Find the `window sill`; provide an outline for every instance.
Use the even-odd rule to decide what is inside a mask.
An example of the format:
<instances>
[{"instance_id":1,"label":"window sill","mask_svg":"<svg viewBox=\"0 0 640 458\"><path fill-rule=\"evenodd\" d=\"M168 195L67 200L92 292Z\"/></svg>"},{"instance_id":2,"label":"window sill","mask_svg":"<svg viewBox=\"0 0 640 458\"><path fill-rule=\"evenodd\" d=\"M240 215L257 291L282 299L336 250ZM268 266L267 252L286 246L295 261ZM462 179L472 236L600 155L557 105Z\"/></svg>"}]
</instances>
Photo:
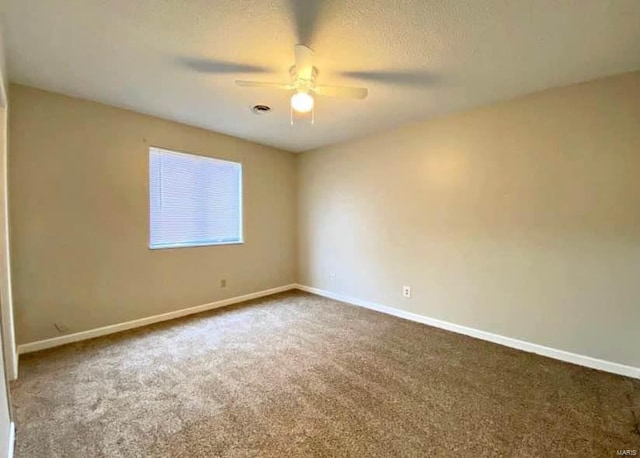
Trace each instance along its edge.
<instances>
[{"instance_id":1,"label":"window sill","mask_svg":"<svg viewBox=\"0 0 640 458\"><path fill-rule=\"evenodd\" d=\"M236 245L244 245L244 240L239 241L221 242L199 243L188 243L167 245L157 246L149 246L149 250L161 250L181 248L189 248L208 247L213 246Z\"/></svg>"}]
</instances>

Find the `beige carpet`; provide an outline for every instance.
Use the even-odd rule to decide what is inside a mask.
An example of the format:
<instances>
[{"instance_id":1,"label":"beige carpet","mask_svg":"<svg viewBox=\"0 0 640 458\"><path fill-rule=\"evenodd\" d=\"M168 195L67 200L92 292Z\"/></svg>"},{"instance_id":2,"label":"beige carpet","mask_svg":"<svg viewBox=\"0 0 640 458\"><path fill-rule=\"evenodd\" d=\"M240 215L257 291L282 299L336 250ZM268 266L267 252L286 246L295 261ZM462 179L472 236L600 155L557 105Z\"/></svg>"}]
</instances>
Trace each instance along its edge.
<instances>
[{"instance_id":1,"label":"beige carpet","mask_svg":"<svg viewBox=\"0 0 640 458\"><path fill-rule=\"evenodd\" d=\"M556 361L295 291L208 313L22 357L20 379L11 386L17 426L17 457L168 457L257 456L280 457L309 456L616 456L616 449L640 449L640 435L633 410L640 416L640 387L637 381Z\"/></svg>"}]
</instances>

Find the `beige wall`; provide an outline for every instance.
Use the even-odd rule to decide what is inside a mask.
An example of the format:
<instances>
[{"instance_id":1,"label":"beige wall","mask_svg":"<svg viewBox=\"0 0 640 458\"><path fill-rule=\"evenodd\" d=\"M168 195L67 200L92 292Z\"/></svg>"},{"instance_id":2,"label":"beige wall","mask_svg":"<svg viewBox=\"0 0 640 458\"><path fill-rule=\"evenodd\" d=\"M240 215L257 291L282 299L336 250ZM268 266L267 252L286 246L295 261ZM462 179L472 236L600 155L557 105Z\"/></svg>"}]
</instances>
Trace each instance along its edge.
<instances>
[{"instance_id":1,"label":"beige wall","mask_svg":"<svg viewBox=\"0 0 640 458\"><path fill-rule=\"evenodd\" d=\"M53 323L60 323L75 332L144 317L288 284L295 281L295 160L292 154L226 136L99 104L11 84L10 141L10 200L13 259L14 293L18 343L24 343L60 335ZM152 251L148 249L148 145L237 161L243 163L245 244ZM228 280L225 290L218 286L222 278Z\"/></svg>"},{"instance_id":2,"label":"beige wall","mask_svg":"<svg viewBox=\"0 0 640 458\"><path fill-rule=\"evenodd\" d=\"M357 141L302 154L298 157L299 215L299 282L357 299L367 300L470 327L602 359L640 367L639 335L640 315L640 72L570 87L553 90L466 113L408 126ZM405 300L400 293L403 285L411 285L413 297Z\"/></svg>"}]
</instances>

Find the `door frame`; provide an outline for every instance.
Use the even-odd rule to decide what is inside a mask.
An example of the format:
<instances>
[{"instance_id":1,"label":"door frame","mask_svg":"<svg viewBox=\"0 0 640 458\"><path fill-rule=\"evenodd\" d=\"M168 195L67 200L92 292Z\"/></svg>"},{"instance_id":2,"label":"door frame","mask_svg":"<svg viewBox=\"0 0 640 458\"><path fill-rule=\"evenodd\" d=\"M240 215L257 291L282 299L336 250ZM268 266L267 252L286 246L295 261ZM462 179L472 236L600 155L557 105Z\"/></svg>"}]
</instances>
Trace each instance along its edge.
<instances>
[{"instance_id":1,"label":"door frame","mask_svg":"<svg viewBox=\"0 0 640 458\"><path fill-rule=\"evenodd\" d=\"M7 82L2 74L0 81L0 316L2 343L5 366L5 372L8 380L15 380L18 375L18 358L15 339L11 276L9 229L8 173L8 103Z\"/></svg>"}]
</instances>

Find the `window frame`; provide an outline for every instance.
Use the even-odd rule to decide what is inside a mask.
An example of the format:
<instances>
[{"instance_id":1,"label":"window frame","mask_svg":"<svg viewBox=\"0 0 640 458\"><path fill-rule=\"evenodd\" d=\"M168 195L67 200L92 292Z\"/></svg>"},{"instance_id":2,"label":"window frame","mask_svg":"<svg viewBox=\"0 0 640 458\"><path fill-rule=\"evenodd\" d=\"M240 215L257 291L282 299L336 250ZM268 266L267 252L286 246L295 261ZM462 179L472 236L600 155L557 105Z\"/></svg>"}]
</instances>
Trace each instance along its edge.
<instances>
[{"instance_id":1,"label":"window frame","mask_svg":"<svg viewBox=\"0 0 640 458\"><path fill-rule=\"evenodd\" d=\"M153 251L160 250L174 249L234 245L243 245L245 241L244 214L244 167L242 163L198 153L193 153L152 145L148 145L147 156L147 171L148 199L147 203L148 207L148 249ZM153 150L168 153L187 156L194 156L232 164L239 166L239 185L238 194L239 216L239 239L234 241L188 242L169 244L152 244L151 235L152 230L151 217L152 210L151 201L151 154Z\"/></svg>"}]
</instances>

